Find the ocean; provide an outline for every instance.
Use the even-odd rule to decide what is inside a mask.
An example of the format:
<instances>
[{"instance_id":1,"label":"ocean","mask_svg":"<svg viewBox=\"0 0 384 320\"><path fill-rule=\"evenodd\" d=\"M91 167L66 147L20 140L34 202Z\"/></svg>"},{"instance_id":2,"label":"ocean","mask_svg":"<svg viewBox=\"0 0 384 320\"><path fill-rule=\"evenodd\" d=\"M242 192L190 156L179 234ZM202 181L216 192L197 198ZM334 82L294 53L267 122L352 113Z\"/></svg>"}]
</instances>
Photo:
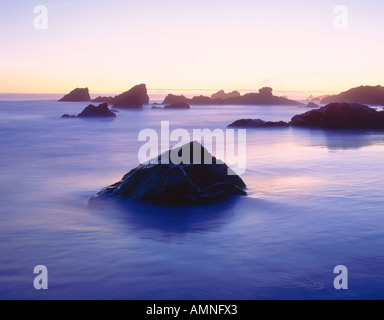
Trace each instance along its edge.
<instances>
[{"instance_id":1,"label":"ocean","mask_svg":"<svg viewBox=\"0 0 384 320\"><path fill-rule=\"evenodd\" d=\"M139 164L138 151L143 142L138 141L138 133L145 128L160 130L161 121L169 121L171 129L223 129L236 120L244 118L290 121L291 116L305 112L306 108L287 106L193 106L191 110L153 110L147 105L141 111L120 110L114 120L60 119L63 114L79 114L88 103L62 103L46 100L1 101L0 106L0 299L198 299L202 300L307 299L384 299L384 293L384 162L384 131L350 131L297 128L262 129L247 130L247 166L242 178L247 185L248 197L232 197L228 202L200 207L172 208L141 205L124 207L113 204L94 208L87 205L89 198L103 188L117 181ZM348 268L348 290L336 290L334 286L334 268L340 264ZM33 271L38 264L48 268L48 290L35 290L33 283L36 276Z\"/></svg>"}]
</instances>

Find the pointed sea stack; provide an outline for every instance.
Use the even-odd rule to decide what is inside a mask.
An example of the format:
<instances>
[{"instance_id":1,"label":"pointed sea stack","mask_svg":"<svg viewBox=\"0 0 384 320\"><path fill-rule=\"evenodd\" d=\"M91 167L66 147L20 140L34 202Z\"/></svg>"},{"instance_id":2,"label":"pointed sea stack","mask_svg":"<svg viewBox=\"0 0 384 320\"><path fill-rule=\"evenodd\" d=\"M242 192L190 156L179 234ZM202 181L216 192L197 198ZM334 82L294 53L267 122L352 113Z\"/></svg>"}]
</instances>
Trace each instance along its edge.
<instances>
[{"instance_id":1,"label":"pointed sea stack","mask_svg":"<svg viewBox=\"0 0 384 320\"><path fill-rule=\"evenodd\" d=\"M113 107L118 108L123 108L132 109L143 108L143 105L149 103L149 97L147 93L147 89L145 84L141 84L132 88L128 91L121 94L115 97L113 101Z\"/></svg>"},{"instance_id":2,"label":"pointed sea stack","mask_svg":"<svg viewBox=\"0 0 384 320\"><path fill-rule=\"evenodd\" d=\"M198 142L192 142L179 148L170 150L162 154L148 162L143 164L132 170L122 178L122 180L102 190L90 199L90 204L94 204L99 201L108 200L116 200L120 201L152 204L156 205L179 206L198 205L220 201L225 201L230 195L247 195L244 190L246 186L242 179L238 176L225 164L214 157ZM175 157L183 160L179 165L174 163L169 159L175 159ZM206 161L211 158L211 162Z\"/></svg>"},{"instance_id":3,"label":"pointed sea stack","mask_svg":"<svg viewBox=\"0 0 384 320\"><path fill-rule=\"evenodd\" d=\"M83 102L90 101L91 99L88 88L76 88L68 94L63 97L63 98L58 101L60 102Z\"/></svg>"}]
</instances>

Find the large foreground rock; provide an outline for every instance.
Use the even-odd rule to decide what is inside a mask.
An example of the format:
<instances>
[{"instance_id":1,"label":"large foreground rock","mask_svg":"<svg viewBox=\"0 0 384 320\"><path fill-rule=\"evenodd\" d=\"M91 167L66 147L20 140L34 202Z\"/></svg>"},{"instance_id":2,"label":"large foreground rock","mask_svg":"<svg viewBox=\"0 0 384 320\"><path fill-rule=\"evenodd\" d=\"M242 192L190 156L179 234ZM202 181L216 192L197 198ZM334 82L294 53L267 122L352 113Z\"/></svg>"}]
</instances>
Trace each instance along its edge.
<instances>
[{"instance_id":1,"label":"large foreground rock","mask_svg":"<svg viewBox=\"0 0 384 320\"><path fill-rule=\"evenodd\" d=\"M202 145L196 142L192 142L182 147L171 150L148 162L137 167L124 176L122 180L109 187L104 189L90 199L90 205L101 200L115 200L153 204L160 205L195 205L225 200L231 195L247 195L244 190L246 186L242 179L236 175L229 175L230 169L226 164L218 162ZM173 155L181 156L186 149L190 150L189 163L174 164L171 160L169 164L162 164L161 161ZM212 164L204 164L203 159L212 159ZM202 164L195 164L199 158Z\"/></svg>"},{"instance_id":2,"label":"large foreground rock","mask_svg":"<svg viewBox=\"0 0 384 320\"><path fill-rule=\"evenodd\" d=\"M59 102L81 102L90 101L91 99L88 88L76 88L68 94L59 100Z\"/></svg>"},{"instance_id":3,"label":"large foreground rock","mask_svg":"<svg viewBox=\"0 0 384 320\"><path fill-rule=\"evenodd\" d=\"M379 112L374 109L364 105L344 103L333 103L321 108L309 111L303 114L294 116L290 123L293 126L317 127L321 128L340 129L384 129L384 111Z\"/></svg>"}]
</instances>

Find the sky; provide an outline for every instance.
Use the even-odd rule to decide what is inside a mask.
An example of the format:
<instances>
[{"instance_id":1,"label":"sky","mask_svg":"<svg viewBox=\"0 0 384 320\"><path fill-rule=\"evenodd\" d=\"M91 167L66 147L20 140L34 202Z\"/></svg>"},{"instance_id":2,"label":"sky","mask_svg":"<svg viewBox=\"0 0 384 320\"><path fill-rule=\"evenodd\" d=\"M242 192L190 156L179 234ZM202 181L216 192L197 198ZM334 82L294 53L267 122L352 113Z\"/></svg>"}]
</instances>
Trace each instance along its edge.
<instances>
[{"instance_id":1,"label":"sky","mask_svg":"<svg viewBox=\"0 0 384 320\"><path fill-rule=\"evenodd\" d=\"M291 97L300 93L318 95L343 91L355 86L384 84L382 80L384 73L383 55L384 49L384 0L323 0L319 1L303 0L235 0L124 0L79 0L75 1L39 0L20 0L10 1L0 0L0 93L66 93L77 87L88 87L92 93L120 93L139 83L145 83L151 92L203 92L223 90L256 90L264 86L268 86ZM38 4L47 7L47 29L35 29L36 19L41 16L33 11ZM339 11L335 13L335 7L341 5L347 10L347 15L341 16Z\"/></svg>"}]
</instances>

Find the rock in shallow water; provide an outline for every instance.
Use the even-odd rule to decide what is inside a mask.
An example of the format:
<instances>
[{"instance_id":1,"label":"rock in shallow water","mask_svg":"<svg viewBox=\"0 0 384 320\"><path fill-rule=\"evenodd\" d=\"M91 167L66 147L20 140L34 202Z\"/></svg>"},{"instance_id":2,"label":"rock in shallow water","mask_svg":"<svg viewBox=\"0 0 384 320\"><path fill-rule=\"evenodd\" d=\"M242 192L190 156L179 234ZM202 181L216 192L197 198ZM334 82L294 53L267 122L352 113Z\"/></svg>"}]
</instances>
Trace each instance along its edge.
<instances>
[{"instance_id":1,"label":"rock in shallow water","mask_svg":"<svg viewBox=\"0 0 384 320\"><path fill-rule=\"evenodd\" d=\"M289 127L289 124L285 122L281 121L277 122L266 121L259 119L240 119L229 125L228 128L263 128L284 127Z\"/></svg>"},{"instance_id":2,"label":"rock in shallow water","mask_svg":"<svg viewBox=\"0 0 384 320\"><path fill-rule=\"evenodd\" d=\"M98 106L90 105L85 108L77 117L73 115L63 114L62 118L116 118L115 111L110 110L107 103L103 103Z\"/></svg>"},{"instance_id":3,"label":"rock in shallow water","mask_svg":"<svg viewBox=\"0 0 384 320\"><path fill-rule=\"evenodd\" d=\"M303 114L294 116L289 125L295 126L314 127L334 129L384 129L384 112L379 112L374 109L364 105L350 103L332 103L319 109L312 110Z\"/></svg>"},{"instance_id":4,"label":"rock in shallow water","mask_svg":"<svg viewBox=\"0 0 384 320\"><path fill-rule=\"evenodd\" d=\"M247 195L244 190L246 186L242 179L238 176L225 164L215 158L198 142L192 142L184 146L171 150L146 163L139 166L128 173L118 182L102 190L90 199L90 204L105 200L115 200L153 204L160 205L174 205L179 206L196 205L226 200L230 195ZM169 161L169 164L164 163L164 159L175 159L174 156L185 158L185 154L188 160L184 161L179 164L175 164L176 161ZM207 159L211 159L211 164L207 164Z\"/></svg>"}]
</instances>

